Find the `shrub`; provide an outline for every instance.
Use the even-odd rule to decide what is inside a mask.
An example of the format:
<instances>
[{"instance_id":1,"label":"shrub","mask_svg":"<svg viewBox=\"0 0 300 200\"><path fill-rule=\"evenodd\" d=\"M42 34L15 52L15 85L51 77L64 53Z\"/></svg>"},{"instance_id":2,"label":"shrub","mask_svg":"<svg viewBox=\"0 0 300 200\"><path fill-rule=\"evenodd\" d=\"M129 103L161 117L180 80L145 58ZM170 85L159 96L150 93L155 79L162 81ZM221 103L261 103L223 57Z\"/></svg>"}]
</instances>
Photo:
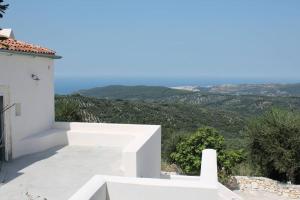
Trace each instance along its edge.
<instances>
[{"instance_id":1,"label":"shrub","mask_svg":"<svg viewBox=\"0 0 300 200\"><path fill-rule=\"evenodd\" d=\"M193 134L185 138L177 144L176 149L170 156L173 162L180 167L184 174L191 175L199 175L200 171L201 164L202 150L207 149L214 149L217 151L218 171L219 178L224 184L232 174L232 169L236 164L241 163L244 159L242 151L238 151L232 150L229 151L225 149L224 138L220 135L216 129L208 127L204 127L199 129Z\"/></svg>"}]
</instances>

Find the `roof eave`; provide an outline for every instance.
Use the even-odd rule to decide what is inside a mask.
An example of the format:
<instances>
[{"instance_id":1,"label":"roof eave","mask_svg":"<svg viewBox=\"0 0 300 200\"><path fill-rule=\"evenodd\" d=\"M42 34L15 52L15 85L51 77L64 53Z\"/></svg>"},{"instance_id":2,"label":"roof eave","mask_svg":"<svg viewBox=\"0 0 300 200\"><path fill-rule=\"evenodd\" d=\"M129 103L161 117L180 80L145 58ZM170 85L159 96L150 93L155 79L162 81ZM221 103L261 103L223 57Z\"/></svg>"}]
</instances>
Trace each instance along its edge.
<instances>
[{"instance_id":1,"label":"roof eave","mask_svg":"<svg viewBox=\"0 0 300 200\"><path fill-rule=\"evenodd\" d=\"M0 52L15 54L24 55L36 57L42 57L54 59L60 59L63 57L58 55L53 54L49 54L37 53L28 52L16 51L10 50L0 49Z\"/></svg>"}]
</instances>

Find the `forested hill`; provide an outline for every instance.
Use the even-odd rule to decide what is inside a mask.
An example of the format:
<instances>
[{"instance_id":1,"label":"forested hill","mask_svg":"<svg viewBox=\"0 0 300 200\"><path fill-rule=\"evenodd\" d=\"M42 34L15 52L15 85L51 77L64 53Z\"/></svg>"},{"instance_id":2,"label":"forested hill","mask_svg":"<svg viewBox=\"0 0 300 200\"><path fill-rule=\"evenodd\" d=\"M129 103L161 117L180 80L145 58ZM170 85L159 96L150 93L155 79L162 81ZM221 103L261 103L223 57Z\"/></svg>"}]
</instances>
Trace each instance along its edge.
<instances>
[{"instance_id":1,"label":"forested hill","mask_svg":"<svg viewBox=\"0 0 300 200\"><path fill-rule=\"evenodd\" d=\"M157 99L161 99L177 95L189 94L192 92L182 90L172 89L167 87L157 86L130 86L114 85L110 85L112 86L101 87L91 88L93 89L81 90L75 93L77 93L84 96L88 96L100 98L111 99L121 99L134 100Z\"/></svg>"},{"instance_id":2,"label":"forested hill","mask_svg":"<svg viewBox=\"0 0 300 200\"><path fill-rule=\"evenodd\" d=\"M214 94L204 94L200 92L190 94L173 96L172 97L164 98L164 102L172 103L176 102L177 103L189 104L196 105L207 108L212 108L220 110L224 110L228 111L235 112L244 117L251 117L262 113L274 107L286 109L291 110L296 110L300 111L300 97L296 97L276 96L277 97L269 96L247 95L236 95Z\"/></svg>"},{"instance_id":3,"label":"forested hill","mask_svg":"<svg viewBox=\"0 0 300 200\"><path fill-rule=\"evenodd\" d=\"M141 100L162 100L166 98L171 98L175 96L180 97L188 95L194 98L193 95L197 96L205 94L224 95L233 95L237 96L246 95L258 96L281 97L300 97L300 83L296 84L247 84L225 85L219 85L207 87L203 87L191 86L194 90L193 92L186 89L191 87L176 87L177 89L159 86L130 86L114 85L83 90L78 91L77 93L86 96L91 96L100 98L113 99Z\"/></svg>"},{"instance_id":4,"label":"forested hill","mask_svg":"<svg viewBox=\"0 0 300 200\"><path fill-rule=\"evenodd\" d=\"M225 133L230 133L227 135L232 135L236 133L240 130L242 121L243 121L237 113L233 112L218 110L211 108L205 108L195 105L171 103L147 102L139 101L117 100L98 99L91 97L86 97L79 95L69 95L65 96L56 96L56 108L59 108L59 104L63 101L70 103L76 103L80 116L83 121L90 122L124 123L143 124L162 124L167 129L186 132L193 131L197 128L205 125L218 128Z\"/></svg>"},{"instance_id":5,"label":"forested hill","mask_svg":"<svg viewBox=\"0 0 300 200\"><path fill-rule=\"evenodd\" d=\"M274 96L300 96L300 83L290 84L274 84L271 83L267 84L231 84L219 85L208 87L195 87L193 88L203 92L222 94L241 95L253 95Z\"/></svg>"},{"instance_id":6,"label":"forested hill","mask_svg":"<svg viewBox=\"0 0 300 200\"><path fill-rule=\"evenodd\" d=\"M300 97L284 96L274 96L252 95L234 95L217 93L201 92L194 92L172 89L165 87L139 86L109 86L85 90L77 92L81 95L107 99L114 99L131 100L152 102L158 102L166 104L170 103L175 104L179 103L184 104L198 105L202 108L211 108L224 111L235 112L244 117L250 117L254 115L257 115L273 107L283 108L293 110L300 110Z\"/></svg>"}]
</instances>

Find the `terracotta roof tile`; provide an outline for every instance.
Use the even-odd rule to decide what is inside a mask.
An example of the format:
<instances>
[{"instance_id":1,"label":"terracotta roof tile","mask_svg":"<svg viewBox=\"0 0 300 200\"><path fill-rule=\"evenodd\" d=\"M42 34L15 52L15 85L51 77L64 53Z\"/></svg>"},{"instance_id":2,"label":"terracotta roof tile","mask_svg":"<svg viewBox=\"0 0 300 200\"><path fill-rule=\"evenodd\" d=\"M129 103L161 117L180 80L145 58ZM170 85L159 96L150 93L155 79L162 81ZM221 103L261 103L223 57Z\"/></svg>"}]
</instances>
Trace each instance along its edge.
<instances>
[{"instance_id":1,"label":"terracotta roof tile","mask_svg":"<svg viewBox=\"0 0 300 200\"><path fill-rule=\"evenodd\" d=\"M10 51L23 52L37 54L53 55L54 56L56 52L52 50L39 46L27 43L9 38L6 38L8 39L0 40L0 50L6 50Z\"/></svg>"}]
</instances>

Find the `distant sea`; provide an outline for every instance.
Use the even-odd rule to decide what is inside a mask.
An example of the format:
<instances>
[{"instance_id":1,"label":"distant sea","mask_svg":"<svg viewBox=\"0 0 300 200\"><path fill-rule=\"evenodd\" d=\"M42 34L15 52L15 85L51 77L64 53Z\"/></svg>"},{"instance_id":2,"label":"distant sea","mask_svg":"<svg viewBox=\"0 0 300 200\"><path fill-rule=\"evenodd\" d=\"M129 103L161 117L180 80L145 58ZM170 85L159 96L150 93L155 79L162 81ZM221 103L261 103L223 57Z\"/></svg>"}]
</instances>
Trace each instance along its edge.
<instances>
[{"instance_id":1,"label":"distant sea","mask_svg":"<svg viewBox=\"0 0 300 200\"><path fill-rule=\"evenodd\" d=\"M71 94L81 89L87 89L95 87L99 87L111 85L126 85L130 86L137 85L160 86L172 87L177 86L187 86L185 85L194 86L208 86L226 84L240 84L247 83L251 84L268 83L300 83L300 78L299 80L275 79L254 79L222 78L136 78L114 78L101 77L97 78L77 77L60 77L55 79L55 90L56 94Z\"/></svg>"}]
</instances>

